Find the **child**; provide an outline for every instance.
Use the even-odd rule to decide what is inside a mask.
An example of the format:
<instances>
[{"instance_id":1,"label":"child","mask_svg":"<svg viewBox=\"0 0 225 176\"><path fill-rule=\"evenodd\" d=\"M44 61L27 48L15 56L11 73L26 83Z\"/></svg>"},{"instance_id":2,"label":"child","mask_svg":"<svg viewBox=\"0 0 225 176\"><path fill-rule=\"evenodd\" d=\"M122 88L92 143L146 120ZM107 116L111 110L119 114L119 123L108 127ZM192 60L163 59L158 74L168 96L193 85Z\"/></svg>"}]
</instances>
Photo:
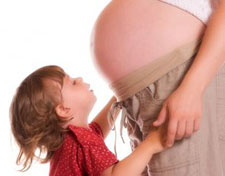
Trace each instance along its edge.
<instances>
[{"instance_id":1,"label":"child","mask_svg":"<svg viewBox=\"0 0 225 176\"><path fill-rule=\"evenodd\" d=\"M50 162L50 176L77 176L88 175L92 176L107 175L123 176L124 175L135 176L140 175L151 158L153 154L164 150L162 136L163 132L161 127L150 133L146 139L128 156L120 162L113 153L105 145L104 140L111 128L106 117L109 109L112 103L116 102L116 98L112 97L108 103L92 122L88 125L88 116L96 101L96 97L91 89L89 91L90 85L86 83L80 78L72 79L69 75L65 73L63 69L57 66L45 66L37 70L24 79L18 88L11 105L10 111L11 115L11 126L12 132L20 148L20 151L17 160L17 164L23 164L22 172L28 170L32 163L33 159L38 159L42 163ZM35 152L39 148L40 154L38 157ZM40 155L46 153L43 159Z\"/></svg>"}]
</instances>

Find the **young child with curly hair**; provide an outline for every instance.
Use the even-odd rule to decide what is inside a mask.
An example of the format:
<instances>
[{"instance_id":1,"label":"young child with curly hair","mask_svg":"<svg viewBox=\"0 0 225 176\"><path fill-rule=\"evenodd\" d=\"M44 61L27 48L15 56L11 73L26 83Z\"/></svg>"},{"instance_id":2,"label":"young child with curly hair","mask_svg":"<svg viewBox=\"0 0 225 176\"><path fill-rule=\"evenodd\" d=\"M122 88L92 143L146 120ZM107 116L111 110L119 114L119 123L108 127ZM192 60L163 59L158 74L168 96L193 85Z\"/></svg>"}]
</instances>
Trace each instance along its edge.
<instances>
[{"instance_id":1,"label":"young child with curly hair","mask_svg":"<svg viewBox=\"0 0 225 176\"><path fill-rule=\"evenodd\" d=\"M92 176L107 175L120 176L124 175L135 176L140 175L151 158L153 154L164 150L163 133L161 127L150 133L142 143L129 155L124 159L120 161L115 156L105 145L104 140L112 128L107 118L107 114L113 103L116 103L116 98L113 96L107 104L91 123L88 123L88 117L97 99L92 90L89 90L90 85L84 82L81 77L75 78L71 78L63 69L58 66L50 65L38 69L25 78L19 86L13 99L10 110L11 129L20 150L17 160L17 164L23 164L22 172L29 169L34 159L38 160L42 163L50 162L50 167L49 176L77 176L88 175ZM117 117L120 111L117 111L115 116ZM39 155L36 154L39 149ZM45 157L41 156L45 153Z\"/></svg>"}]
</instances>

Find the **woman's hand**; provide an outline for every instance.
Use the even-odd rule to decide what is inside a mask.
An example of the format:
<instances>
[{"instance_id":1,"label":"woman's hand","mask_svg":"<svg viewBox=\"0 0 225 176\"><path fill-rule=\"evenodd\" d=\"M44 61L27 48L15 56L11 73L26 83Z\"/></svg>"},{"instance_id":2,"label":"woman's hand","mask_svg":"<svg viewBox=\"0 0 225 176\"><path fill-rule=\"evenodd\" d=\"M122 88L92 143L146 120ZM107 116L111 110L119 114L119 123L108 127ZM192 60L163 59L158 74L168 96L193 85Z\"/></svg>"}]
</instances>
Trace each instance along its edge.
<instances>
[{"instance_id":1,"label":"woman's hand","mask_svg":"<svg viewBox=\"0 0 225 176\"><path fill-rule=\"evenodd\" d=\"M159 126L165 122L167 119L168 121L166 147L171 147L174 143L174 139L179 140L183 138L184 137L188 137L192 135L192 133L197 131L200 127L200 123L202 115L202 93L197 90L199 89L195 89L194 85L191 87L184 86L182 87L178 87L165 101L157 119L153 124L155 126Z\"/></svg>"}]
</instances>

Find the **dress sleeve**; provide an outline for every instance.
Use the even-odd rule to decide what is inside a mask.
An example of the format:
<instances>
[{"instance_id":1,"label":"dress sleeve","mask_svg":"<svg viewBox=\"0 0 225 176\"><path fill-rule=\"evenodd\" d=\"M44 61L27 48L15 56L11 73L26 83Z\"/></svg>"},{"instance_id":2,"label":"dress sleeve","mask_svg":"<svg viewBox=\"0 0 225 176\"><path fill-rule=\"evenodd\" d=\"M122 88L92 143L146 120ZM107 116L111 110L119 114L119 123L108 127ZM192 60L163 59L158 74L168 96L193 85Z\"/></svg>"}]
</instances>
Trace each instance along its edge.
<instances>
[{"instance_id":1,"label":"dress sleeve","mask_svg":"<svg viewBox=\"0 0 225 176\"><path fill-rule=\"evenodd\" d=\"M104 137L102 130L100 126L97 122L92 121L89 125L94 131L102 137Z\"/></svg>"},{"instance_id":2,"label":"dress sleeve","mask_svg":"<svg viewBox=\"0 0 225 176\"><path fill-rule=\"evenodd\" d=\"M104 141L104 140L100 126L95 122L91 122L88 126L92 129L80 128L74 127L74 133L81 146L84 156L85 166L85 170L88 174L90 176L100 176L101 173L107 168L118 162L118 161L115 155L109 150Z\"/></svg>"},{"instance_id":3,"label":"dress sleeve","mask_svg":"<svg viewBox=\"0 0 225 176\"><path fill-rule=\"evenodd\" d=\"M82 150L82 148L77 143L75 139L74 140L74 136L69 133L67 133L65 137L62 145L59 149L55 151L53 156L50 161L50 167L49 176L71 176L69 175L83 176L85 171L85 169L82 164L83 163L85 158L84 157Z\"/></svg>"},{"instance_id":4,"label":"dress sleeve","mask_svg":"<svg viewBox=\"0 0 225 176\"><path fill-rule=\"evenodd\" d=\"M85 155L86 159L85 159L87 163L86 164L87 169L89 174L91 173L95 176L100 176L103 171L114 164L115 164L118 162L119 162L115 155L108 149L103 140L101 141L103 142L99 141L96 144L97 140L95 140L95 144L91 142L88 147L85 147Z\"/></svg>"}]
</instances>

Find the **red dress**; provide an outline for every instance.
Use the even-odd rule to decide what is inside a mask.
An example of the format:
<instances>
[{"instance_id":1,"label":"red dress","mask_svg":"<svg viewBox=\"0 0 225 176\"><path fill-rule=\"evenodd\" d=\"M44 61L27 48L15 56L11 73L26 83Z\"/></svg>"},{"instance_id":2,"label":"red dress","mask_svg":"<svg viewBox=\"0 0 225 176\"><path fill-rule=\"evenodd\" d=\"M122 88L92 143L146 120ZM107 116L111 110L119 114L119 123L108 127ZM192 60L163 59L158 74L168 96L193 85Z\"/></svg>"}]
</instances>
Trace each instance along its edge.
<instances>
[{"instance_id":1,"label":"red dress","mask_svg":"<svg viewBox=\"0 0 225 176\"><path fill-rule=\"evenodd\" d=\"M65 134L64 141L62 145L54 154L50 162L50 169L49 176L99 176L102 171L119 161L116 157L107 147L104 142L103 134L100 127L95 121L89 124L90 129L87 128L70 125L68 127L70 131Z\"/></svg>"}]
</instances>

